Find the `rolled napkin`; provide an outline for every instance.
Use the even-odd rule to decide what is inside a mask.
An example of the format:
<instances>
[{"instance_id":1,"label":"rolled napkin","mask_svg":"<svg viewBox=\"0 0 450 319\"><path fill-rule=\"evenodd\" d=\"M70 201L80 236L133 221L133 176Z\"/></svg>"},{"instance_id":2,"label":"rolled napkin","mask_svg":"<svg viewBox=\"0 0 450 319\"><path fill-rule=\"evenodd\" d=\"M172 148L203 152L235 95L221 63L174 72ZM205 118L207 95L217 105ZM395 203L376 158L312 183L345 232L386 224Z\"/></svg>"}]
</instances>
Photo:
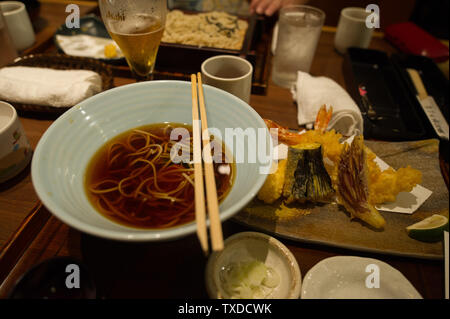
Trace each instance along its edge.
<instances>
[{"instance_id":1,"label":"rolled napkin","mask_svg":"<svg viewBox=\"0 0 450 319\"><path fill-rule=\"evenodd\" d=\"M363 133L363 118L357 105L350 96L341 86L331 79L326 77L314 77L307 73L299 71L296 84L292 88L293 99L297 101L298 109L298 121L299 125L306 125L314 123L319 108L324 104L333 107L333 116L327 128L334 129L338 132L346 136L350 136Z\"/></svg>"},{"instance_id":2,"label":"rolled napkin","mask_svg":"<svg viewBox=\"0 0 450 319\"><path fill-rule=\"evenodd\" d=\"M71 107L89 97L102 91L102 80L99 74L95 72L86 70L57 70L45 68L25 67L18 66L16 67L8 67L0 69L0 100L5 100L11 102L57 107Z\"/></svg>"}]
</instances>

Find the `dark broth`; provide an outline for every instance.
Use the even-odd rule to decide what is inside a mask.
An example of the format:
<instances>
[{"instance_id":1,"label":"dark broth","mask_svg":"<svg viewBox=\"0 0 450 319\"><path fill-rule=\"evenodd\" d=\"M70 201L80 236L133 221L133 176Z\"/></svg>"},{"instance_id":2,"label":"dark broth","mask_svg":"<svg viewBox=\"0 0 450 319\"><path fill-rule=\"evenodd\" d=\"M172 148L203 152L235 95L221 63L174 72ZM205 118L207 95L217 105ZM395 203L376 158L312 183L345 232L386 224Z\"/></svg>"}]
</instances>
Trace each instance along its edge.
<instances>
[{"instance_id":1,"label":"dark broth","mask_svg":"<svg viewBox=\"0 0 450 319\"><path fill-rule=\"evenodd\" d=\"M90 161L86 171L85 180L85 189L90 201L97 211L112 221L131 227L150 229L158 229L178 226L191 222L195 219L194 198L195 191L192 183L194 179L193 164L184 163L176 164L170 160L170 135L173 128L186 128L192 137L192 126L175 123L163 123L143 126L125 132L117 136L100 148ZM221 141L222 151L222 163L214 163L216 184L219 200L222 201L230 191L234 178L235 167L232 161L225 161L228 154L224 145ZM224 168L227 173L223 173Z\"/></svg>"}]
</instances>

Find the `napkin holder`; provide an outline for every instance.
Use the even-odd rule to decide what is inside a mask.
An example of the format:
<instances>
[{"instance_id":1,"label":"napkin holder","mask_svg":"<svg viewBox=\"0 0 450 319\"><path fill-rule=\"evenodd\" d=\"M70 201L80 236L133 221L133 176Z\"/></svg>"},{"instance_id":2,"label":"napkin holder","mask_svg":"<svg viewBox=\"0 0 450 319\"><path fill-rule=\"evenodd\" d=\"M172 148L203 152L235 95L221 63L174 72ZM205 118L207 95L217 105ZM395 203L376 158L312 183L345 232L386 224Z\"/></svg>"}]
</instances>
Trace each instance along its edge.
<instances>
[{"instance_id":1,"label":"napkin holder","mask_svg":"<svg viewBox=\"0 0 450 319\"><path fill-rule=\"evenodd\" d=\"M432 126L416 97L416 90L406 70L408 67L418 70L429 94L434 97L447 121L449 117L449 106L448 81L431 59L420 56L392 54L390 57L383 51L354 48L350 48L346 54L343 67L345 80L348 91L357 104L361 111L364 119L364 135L369 138L391 141L397 141L418 140L437 137ZM369 116L369 104L377 116ZM367 93L365 97L361 95L361 85L365 88Z\"/></svg>"}]
</instances>

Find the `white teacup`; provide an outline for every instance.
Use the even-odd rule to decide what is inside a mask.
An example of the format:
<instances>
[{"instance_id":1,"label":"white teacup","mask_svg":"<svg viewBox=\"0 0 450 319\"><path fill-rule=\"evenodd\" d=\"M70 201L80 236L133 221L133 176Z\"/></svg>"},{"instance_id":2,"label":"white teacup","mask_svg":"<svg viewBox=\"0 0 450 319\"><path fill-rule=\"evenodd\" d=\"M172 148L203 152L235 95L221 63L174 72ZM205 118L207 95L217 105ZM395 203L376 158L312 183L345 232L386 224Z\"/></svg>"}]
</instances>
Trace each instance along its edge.
<instances>
[{"instance_id":1,"label":"white teacup","mask_svg":"<svg viewBox=\"0 0 450 319\"><path fill-rule=\"evenodd\" d=\"M0 102L0 183L4 182L18 174L27 166L31 159L32 155L32 151L30 145L16 111L13 106L5 102Z\"/></svg>"},{"instance_id":2,"label":"white teacup","mask_svg":"<svg viewBox=\"0 0 450 319\"><path fill-rule=\"evenodd\" d=\"M247 103L249 103L251 93L253 68L250 62L242 58L230 55L220 55L209 58L202 63L201 68L202 78L204 83L221 89L230 93L238 97Z\"/></svg>"},{"instance_id":3,"label":"white teacup","mask_svg":"<svg viewBox=\"0 0 450 319\"><path fill-rule=\"evenodd\" d=\"M352 7L342 9L338 24L335 39L335 46L338 52L345 54L348 48L351 47L367 48L369 47L374 29L367 26L366 23L367 19L371 12L367 12L365 8Z\"/></svg>"},{"instance_id":4,"label":"white teacup","mask_svg":"<svg viewBox=\"0 0 450 319\"><path fill-rule=\"evenodd\" d=\"M29 16L23 3L16 1L1 1L0 3L1 9L11 37L14 44L17 50L23 50L32 46L35 41L35 35Z\"/></svg>"}]
</instances>

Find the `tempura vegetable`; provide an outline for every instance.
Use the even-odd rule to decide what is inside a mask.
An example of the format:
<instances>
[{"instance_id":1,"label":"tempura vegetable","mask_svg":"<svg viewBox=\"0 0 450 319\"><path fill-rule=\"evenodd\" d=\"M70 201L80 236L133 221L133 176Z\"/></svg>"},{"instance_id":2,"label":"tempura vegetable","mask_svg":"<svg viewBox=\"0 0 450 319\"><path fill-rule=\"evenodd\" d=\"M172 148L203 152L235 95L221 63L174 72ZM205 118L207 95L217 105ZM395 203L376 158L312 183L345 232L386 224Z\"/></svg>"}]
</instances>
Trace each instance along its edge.
<instances>
[{"instance_id":1,"label":"tempura vegetable","mask_svg":"<svg viewBox=\"0 0 450 319\"><path fill-rule=\"evenodd\" d=\"M393 202L396 200L396 196L401 192L409 192L417 185L421 183L422 179L422 174L420 171L409 166L395 170L392 167L382 171L374 160L376 156L373 152L368 152L369 182L369 202L374 205L389 202Z\"/></svg>"},{"instance_id":2,"label":"tempura vegetable","mask_svg":"<svg viewBox=\"0 0 450 319\"><path fill-rule=\"evenodd\" d=\"M290 147L288 153L288 158L286 167L285 180L283 191L283 195L286 199L286 203L290 203L296 201L303 203L307 201L314 202L322 202L328 200L334 193L332 186L331 179L326 170L323 162L322 149L321 145L316 143L304 143L294 147Z\"/></svg>"},{"instance_id":3,"label":"tempura vegetable","mask_svg":"<svg viewBox=\"0 0 450 319\"><path fill-rule=\"evenodd\" d=\"M385 220L372 204L369 203L368 177L367 156L365 150L363 136L356 136L351 145L346 144L342 153L337 175L337 191L339 203L344 206L346 210L350 213L351 218L357 218L378 229L383 228L385 224Z\"/></svg>"},{"instance_id":4,"label":"tempura vegetable","mask_svg":"<svg viewBox=\"0 0 450 319\"><path fill-rule=\"evenodd\" d=\"M400 192L409 192L422 181L422 173L418 170L414 169L409 166L395 170L391 168L382 171L377 163L375 154L364 145L363 136L356 137L350 146L342 141L343 136L334 130L326 131L332 114L332 107L327 111L326 106L322 106L318 113L313 130L295 132L272 121L265 120L266 125L271 129L271 133L279 142L289 146L289 153L285 171L278 170L273 176L269 176L258 197L266 203L273 203L281 197L285 200L284 203L312 201L310 202L325 202L331 199L332 191L338 194L337 201L344 206L353 218L359 218L375 228L384 228L385 221L374 205L395 201L397 196ZM321 145L321 160L315 159L312 163L320 164L320 170L312 172L310 164L305 165L305 149L312 153L317 148L310 145ZM283 192L280 193L280 183L284 183ZM327 174L323 174L322 167L324 167ZM308 183L308 178L312 181Z\"/></svg>"},{"instance_id":5,"label":"tempura vegetable","mask_svg":"<svg viewBox=\"0 0 450 319\"><path fill-rule=\"evenodd\" d=\"M267 176L267 178L264 184L258 193L257 197L261 200L268 204L271 204L281 197L285 178L285 172L287 160L283 160L277 163L277 171Z\"/></svg>"}]
</instances>

